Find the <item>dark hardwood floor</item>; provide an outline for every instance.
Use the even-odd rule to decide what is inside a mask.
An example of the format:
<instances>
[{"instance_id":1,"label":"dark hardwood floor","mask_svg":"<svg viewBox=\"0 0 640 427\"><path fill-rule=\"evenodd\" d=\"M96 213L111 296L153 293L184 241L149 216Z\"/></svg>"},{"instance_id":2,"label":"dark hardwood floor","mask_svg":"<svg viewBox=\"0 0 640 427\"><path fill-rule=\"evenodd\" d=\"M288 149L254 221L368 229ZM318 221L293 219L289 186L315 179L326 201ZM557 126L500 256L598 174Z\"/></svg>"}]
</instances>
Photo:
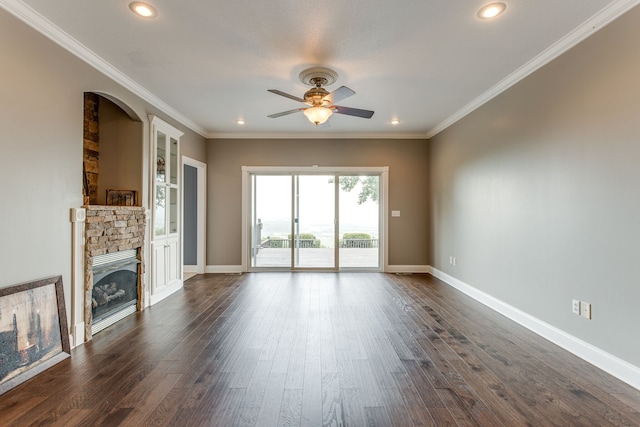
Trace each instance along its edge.
<instances>
[{"instance_id":1,"label":"dark hardwood floor","mask_svg":"<svg viewBox=\"0 0 640 427\"><path fill-rule=\"evenodd\" d=\"M96 335L92 341L71 351L73 356L0 397L0 426L54 425L65 426L165 425L178 426L282 426L287 425L334 426L420 426L425 425L448 426L577 426L640 425L640 392L610 376L427 275L396 275L372 273L258 273L241 275L203 275L187 280L184 290Z\"/></svg>"}]
</instances>

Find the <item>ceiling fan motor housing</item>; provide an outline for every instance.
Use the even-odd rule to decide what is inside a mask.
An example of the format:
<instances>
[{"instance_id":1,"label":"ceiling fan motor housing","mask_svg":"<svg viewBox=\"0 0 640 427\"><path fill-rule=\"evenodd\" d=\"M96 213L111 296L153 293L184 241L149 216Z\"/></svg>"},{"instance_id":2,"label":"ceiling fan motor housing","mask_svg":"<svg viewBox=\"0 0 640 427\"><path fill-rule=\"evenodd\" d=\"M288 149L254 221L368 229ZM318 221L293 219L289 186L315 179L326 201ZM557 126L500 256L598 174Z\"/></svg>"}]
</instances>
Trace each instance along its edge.
<instances>
[{"instance_id":1,"label":"ceiling fan motor housing","mask_svg":"<svg viewBox=\"0 0 640 427\"><path fill-rule=\"evenodd\" d=\"M324 98L331 94L323 88L318 86L313 88L309 90L304 94L304 98L305 102L313 106L328 106L330 103L329 99Z\"/></svg>"},{"instance_id":2,"label":"ceiling fan motor housing","mask_svg":"<svg viewBox=\"0 0 640 427\"><path fill-rule=\"evenodd\" d=\"M330 94L323 86L331 85L337 80L338 74L334 71L325 67L313 67L301 72L299 76L300 80L305 84L313 87L304 94L304 98L305 102L312 106L322 106L326 107L330 105L330 100L324 98Z\"/></svg>"}]
</instances>

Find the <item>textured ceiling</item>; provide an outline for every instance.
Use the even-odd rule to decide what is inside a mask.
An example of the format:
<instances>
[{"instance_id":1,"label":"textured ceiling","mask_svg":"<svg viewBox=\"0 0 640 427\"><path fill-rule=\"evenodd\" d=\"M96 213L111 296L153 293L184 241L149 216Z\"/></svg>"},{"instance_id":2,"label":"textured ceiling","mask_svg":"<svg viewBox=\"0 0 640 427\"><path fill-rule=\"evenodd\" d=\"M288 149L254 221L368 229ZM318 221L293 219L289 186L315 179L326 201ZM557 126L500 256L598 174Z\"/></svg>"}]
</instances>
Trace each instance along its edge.
<instances>
[{"instance_id":1,"label":"textured ceiling","mask_svg":"<svg viewBox=\"0 0 640 427\"><path fill-rule=\"evenodd\" d=\"M507 12L492 21L477 19L476 12L488 1L402 0L395 2L379 0L329 0L320 2L306 0L236 1L189 0L151 0L159 15L152 19L142 19L130 13L127 0L0 0L0 5L45 32L53 33L60 44L79 42L79 57L89 53L105 61L134 82L133 87L148 91L163 108L200 133L210 137L342 137L346 136L429 137L634 5L638 1L584 0L506 0ZM298 74L308 66L324 65L338 71L338 81L327 89L331 91L344 84L357 93L339 104L376 111L371 120L334 114L328 128L317 129L300 113L271 120L267 115L303 106L295 101L269 93L266 89L276 89L301 97L308 88L299 81ZM389 123L394 117L401 121L396 127ZM243 127L235 123L240 117L247 122Z\"/></svg>"}]
</instances>

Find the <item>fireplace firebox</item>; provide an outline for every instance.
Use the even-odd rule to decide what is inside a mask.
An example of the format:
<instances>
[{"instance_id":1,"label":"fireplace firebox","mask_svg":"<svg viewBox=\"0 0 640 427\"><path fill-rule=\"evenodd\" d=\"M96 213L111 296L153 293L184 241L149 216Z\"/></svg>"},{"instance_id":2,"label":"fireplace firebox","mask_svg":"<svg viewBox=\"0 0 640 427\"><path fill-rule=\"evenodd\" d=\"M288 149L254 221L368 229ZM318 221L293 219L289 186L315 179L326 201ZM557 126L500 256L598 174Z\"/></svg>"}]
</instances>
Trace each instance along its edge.
<instances>
[{"instance_id":1,"label":"fireplace firebox","mask_svg":"<svg viewBox=\"0 0 640 427\"><path fill-rule=\"evenodd\" d=\"M92 266L93 276L93 288L91 293L92 325L92 334L95 334L125 317L137 311L138 289L138 274L139 262L136 250L125 250L114 253L94 257Z\"/></svg>"}]
</instances>

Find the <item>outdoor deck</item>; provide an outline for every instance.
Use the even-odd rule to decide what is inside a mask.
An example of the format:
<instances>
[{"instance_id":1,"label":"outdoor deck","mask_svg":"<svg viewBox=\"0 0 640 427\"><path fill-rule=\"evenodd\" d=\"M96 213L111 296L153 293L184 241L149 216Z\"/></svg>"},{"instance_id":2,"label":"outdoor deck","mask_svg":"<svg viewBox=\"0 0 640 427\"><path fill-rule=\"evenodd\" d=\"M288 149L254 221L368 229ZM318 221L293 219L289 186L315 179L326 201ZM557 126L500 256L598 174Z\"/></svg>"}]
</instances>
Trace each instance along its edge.
<instances>
[{"instance_id":1,"label":"outdoor deck","mask_svg":"<svg viewBox=\"0 0 640 427\"><path fill-rule=\"evenodd\" d=\"M378 248L339 248L340 267L351 268L375 268L379 266L378 257ZM334 268L334 248L300 248L296 250L299 255L299 262L295 267L306 268ZM261 248L256 257L255 267L273 268L275 267L290 268L291 264L291 248Z\"/></svg>"}]
</instances>

